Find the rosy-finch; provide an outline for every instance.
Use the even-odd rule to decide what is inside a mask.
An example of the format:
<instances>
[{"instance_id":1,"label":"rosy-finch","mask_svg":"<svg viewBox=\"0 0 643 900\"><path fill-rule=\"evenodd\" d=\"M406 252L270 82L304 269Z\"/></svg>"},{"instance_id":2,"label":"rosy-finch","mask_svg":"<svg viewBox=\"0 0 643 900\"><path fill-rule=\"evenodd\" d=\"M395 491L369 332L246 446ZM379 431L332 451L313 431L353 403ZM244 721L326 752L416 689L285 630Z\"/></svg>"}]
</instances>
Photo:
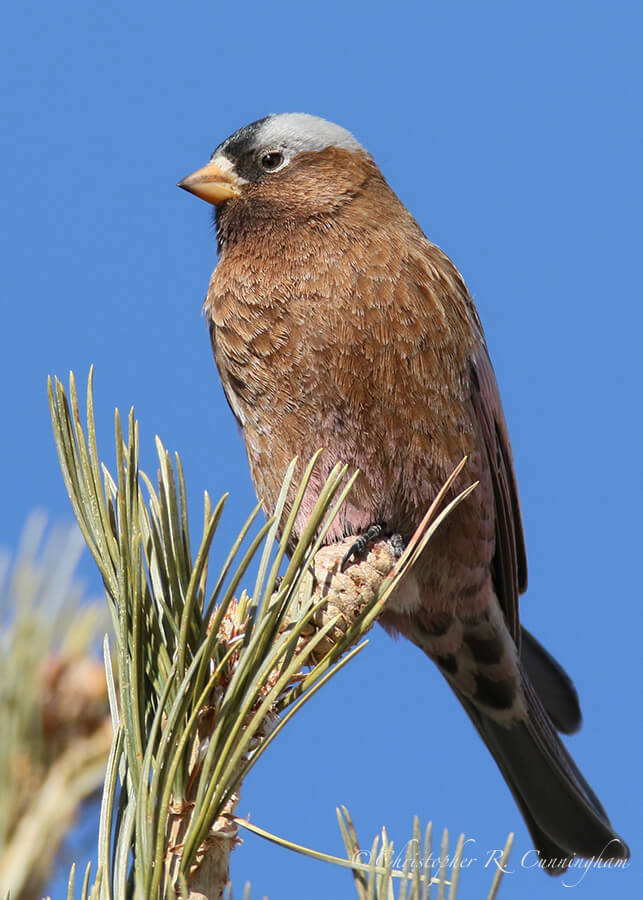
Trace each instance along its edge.
<instances>
[{"instance_id":1,"label":"rosy-finch","mask_svg":"<svg viewBox=\"0 0 643 900\"><path fill-rule=\"evenodd\" d=\"M408 541L444 481L463 457L468 456L467 474L479 487L447 518L380 620L389 631L402 633L435 661L493 755L523 815L547 872L562 873L574 855L626 860L629 848L614 832L605 811L557 735L578 730L581 719L576 692L567 674L519 623L518 597L526 589L526 559L511 449L496 382L479 318L461 275L446 255L431 242L385 181L374 161L347 130L307 114L271 115L236 132L216 149L209 163L179 185L215 205L220 260L212 276L205 305L216 360L227 399L243 431L254 485L269 509L274 506L290 459L305 459L324 447L316 488L339 460L361 471L352 493L328 539L362 534L374 523ZM311 490L298 521L300 529L316 496Z\"/></svg>"}]
</instances>

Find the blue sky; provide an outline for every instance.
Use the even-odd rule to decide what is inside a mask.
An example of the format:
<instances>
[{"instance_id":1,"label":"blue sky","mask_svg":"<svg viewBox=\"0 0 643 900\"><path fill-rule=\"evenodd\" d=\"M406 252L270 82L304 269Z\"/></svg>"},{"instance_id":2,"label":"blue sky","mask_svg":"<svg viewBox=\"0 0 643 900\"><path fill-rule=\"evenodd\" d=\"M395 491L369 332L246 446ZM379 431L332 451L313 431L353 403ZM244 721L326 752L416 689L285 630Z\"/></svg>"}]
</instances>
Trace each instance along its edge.
<instances>
[{"instance_id":1,"label":"blue sky","mask_svg":"<svg viewBox=\"0 0 643 900\"><path fill-rule=\"evenodd\" d=\"M142 428L142 467L154 472L154 434L183 456L197 527L201 491L232 492L218 548L221 554L255 500L241 443L218 382L200 309L215 256L209 209L174 187L178 180L205 162L214 146L238 127L271 111L309 111L337 121L356 133L430 237L454 258L478 304L498 376L514 448L528 545L530 588L522 603L522 619L573 674L583 702L585 726L568 744L635 856L627 872L590 871L574 890L582 897L633 896L641 881L641 589L639 576L642 430L640 392L641 314L641 8L636 2L472 2L276 4L136 3L24 2L5 9L0 44L3 200L3 428L0 545L14 547L28 511L43 507L55 521L72 517L57 466L46 406L46 374L74 371L82 382L94 362L100 440L104 456L112 458L112 408L135 406ZM333 808L346 803L366 846L384 823L399 846L409 837L413 814L474 838L478 859L462 876L461 897L481 897L491 878L485 855L516 830L513 868L501 896L563 897L564 886L519 864L531 844L514 804L484 747L434 667L414 648L376 631L367 650L294 721L245 784L240 810L261 826L317 848L342 851ZM308 878L307 897L351 896L350 875L287 853L250 836L235 854L232 877L238 894L247 878L256 897L301 897L297 879ZM81 570L92 594L101 587L88 554ZM298 790L282 790L285 776L298 778Z\"/></svg>"}]
</instances>

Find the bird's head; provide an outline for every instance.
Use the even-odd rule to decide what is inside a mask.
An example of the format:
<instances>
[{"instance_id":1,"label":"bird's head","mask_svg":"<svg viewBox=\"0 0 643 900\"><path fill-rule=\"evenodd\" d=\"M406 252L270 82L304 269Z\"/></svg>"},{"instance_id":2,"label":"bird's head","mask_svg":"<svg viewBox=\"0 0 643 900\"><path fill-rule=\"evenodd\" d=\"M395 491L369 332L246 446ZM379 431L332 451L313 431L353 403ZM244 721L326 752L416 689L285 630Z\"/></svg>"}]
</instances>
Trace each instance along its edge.
<instances>
[{"instance_id":1,"label":"bird's head","mask_svg":"<svg viewBox=\"0 0 643 900\"><path fill-rule=\"evenodd\" d=\"M378 171L368 153L345 128L306 113L283 113L270 115L242 128L229 137L216 148L208 164L182 180L178 186L214 205L220 214L238 214L258 220L286 218L290 221L332 214L336 209L360 191L364 183Z\"/></svg>"}]
</instances>

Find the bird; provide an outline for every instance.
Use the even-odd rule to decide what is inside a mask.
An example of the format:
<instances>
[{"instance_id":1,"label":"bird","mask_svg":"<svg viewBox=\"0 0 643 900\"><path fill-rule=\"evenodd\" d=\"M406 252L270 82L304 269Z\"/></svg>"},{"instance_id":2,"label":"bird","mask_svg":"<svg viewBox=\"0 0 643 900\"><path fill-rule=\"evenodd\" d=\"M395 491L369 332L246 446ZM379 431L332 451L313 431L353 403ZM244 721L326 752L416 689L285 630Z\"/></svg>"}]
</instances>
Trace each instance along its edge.
<instances>
[{"instance_id":1,"label":"bird","mask_svg":"<svg viewBox=\"0 0 643 900\"><path fill-rule=\"evenodd\" d=\"M527 585L526 552L512 452L499 392L480 319L462 276L448 256L431 241L386 181L372 156L347 129L307 113L278 113L245 125L217 146L207 164L179 182L179 186L214 206L218 261L209 284L204 309L223 390L243 434L252 480L268 511L275 508L286 470L293 458L308 459L322 446L324 451L294 526L295 537L301 532L327 476L338 461L359 470L357 480L326 541L387 534L408 542L443 483L463 457L477 488L446 518L406 579L389 600L380 621L389 633L406 637L435 662L490 751L519 808L546 873L561 875L575 857L624 862L630 851L558 735L577 732L582 720L577 691L564 669L520 623L518 602Z\"/></svg>"}]
</instances>

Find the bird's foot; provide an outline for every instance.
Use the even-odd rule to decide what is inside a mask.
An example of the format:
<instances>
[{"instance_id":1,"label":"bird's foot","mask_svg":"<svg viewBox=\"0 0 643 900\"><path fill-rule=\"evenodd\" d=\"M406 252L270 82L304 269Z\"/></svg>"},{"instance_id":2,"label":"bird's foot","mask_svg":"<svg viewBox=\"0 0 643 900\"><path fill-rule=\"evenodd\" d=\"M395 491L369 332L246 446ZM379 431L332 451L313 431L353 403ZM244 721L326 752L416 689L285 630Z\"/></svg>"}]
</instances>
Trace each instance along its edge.
<instances>
[{"instance_id":1,"label":"bird's foot","mask_svg":"<svg viewBox=\"0 0 643 900\"><path fill-rule=\"evenodd\" d=\"M406 547L406 543L402 536L398 533L395 533L389 536L388 541L393 553L398 560L401 557Z\"/></svg>"},{"instance_id":2,"label":"bird's foot","mask_svg":"<svg viewBox=\"0 0 643 900\"><path fill-rule=\"evenodd\" d=\"M363 556L367 550L369 545L384 535L386 526L382 523L374 523L362 534L358 536L345 555L342 561L340 569L343 572L350 561L354 558Z\"/></svg>"}]
</instances>

